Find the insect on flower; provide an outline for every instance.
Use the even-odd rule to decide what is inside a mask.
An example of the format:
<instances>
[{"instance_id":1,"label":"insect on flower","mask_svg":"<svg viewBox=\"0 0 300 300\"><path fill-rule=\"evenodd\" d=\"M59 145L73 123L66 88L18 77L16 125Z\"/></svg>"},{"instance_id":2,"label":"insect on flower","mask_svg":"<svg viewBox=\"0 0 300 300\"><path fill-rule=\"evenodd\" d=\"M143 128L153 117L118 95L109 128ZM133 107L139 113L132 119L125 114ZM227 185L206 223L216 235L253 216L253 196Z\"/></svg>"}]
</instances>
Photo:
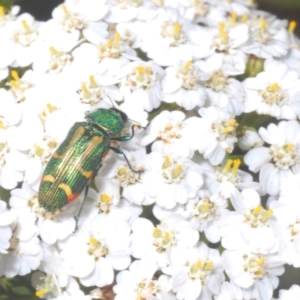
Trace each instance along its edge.
<instances>
[{"instance_id":1,"label":"insect on flower","mask_svg":"<svg viewBox=\"0 0 300 300\"><path fill-rule=\"evenodd\" d=\"M127 115L121 111L115 108L105 109L101 107L91 112L87 112L85 117L87 122L76 122L69 131L65 139L58 148L49 161L44 171L38 193L39 205L49 212L57 210L63 207L77 199L86 186L86 195L90 181L97 173L105 156L110 149L119 154L123 155L130 168L134 172L140 173L142 172L133 170L127 158L122 150L111 146L111 141L127 141L134 137L134 128L142 128L137 124L132 125L132 135L128 135L116 137L124 127L128 120Z\"/></svg>"}]
</instances>

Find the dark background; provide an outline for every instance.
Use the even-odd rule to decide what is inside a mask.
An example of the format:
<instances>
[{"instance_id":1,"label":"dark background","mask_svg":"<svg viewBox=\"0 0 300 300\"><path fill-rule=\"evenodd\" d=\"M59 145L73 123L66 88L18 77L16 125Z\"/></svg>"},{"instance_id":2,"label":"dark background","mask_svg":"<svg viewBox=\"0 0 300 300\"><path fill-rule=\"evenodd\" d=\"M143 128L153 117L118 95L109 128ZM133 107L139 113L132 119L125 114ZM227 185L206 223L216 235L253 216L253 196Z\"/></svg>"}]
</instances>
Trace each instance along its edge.
<instances>
[{"instance_id":1,"label":"dark background","mask_svg":"<svg viewBox=\"0 0 300 300\"><path fill-rule=\"evenodd\" d=\"M65 2L64 1L58 0L18 0L14 2L16 4L20 6L21 6L21 12L28 12L33 15L36 19L41 21L45 21L51 18L51 14L53 9L61 3Z\"/></svg>"},{"instance_id":2,"label":"dark background","mask_svg":"<svg viewBox=\"0 0 300 300\"><path fill-rule=\"evenodd\" d=\"M295 20L300 22L300 0L257 0L258 8L272 13L276 15L281 19ZM51 18L51 13L54 7L63 2L64 1L58 0L18 0L14 2L22 7L22 12L28 12L32 14L37 20L47 20ZM300 23L296 30L297 35L300 36Z\"/></svg>"}]
</instances>

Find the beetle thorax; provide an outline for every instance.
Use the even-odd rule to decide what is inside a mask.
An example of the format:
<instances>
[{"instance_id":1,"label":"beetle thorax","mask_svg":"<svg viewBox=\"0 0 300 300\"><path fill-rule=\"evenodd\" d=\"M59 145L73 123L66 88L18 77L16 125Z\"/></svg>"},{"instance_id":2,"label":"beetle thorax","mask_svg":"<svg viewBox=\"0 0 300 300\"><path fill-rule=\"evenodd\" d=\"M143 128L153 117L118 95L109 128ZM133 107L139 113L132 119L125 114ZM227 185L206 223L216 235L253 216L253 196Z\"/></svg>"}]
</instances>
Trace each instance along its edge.
<instances>
[{"instance_id":1,"label":"beetle thorax","mask_svg":"<svg viewBox=\"0 0 300 300\"><path fill-rule=\"evenodd\" d=\"M114 109L102 109L100 108L92 112L86 114L86 117L89 123L99 127L102 131L106 132L109 137L113 137L120 133L124 126L127 120L123 116L118 110Z\"/></svg>"}]
</instances>

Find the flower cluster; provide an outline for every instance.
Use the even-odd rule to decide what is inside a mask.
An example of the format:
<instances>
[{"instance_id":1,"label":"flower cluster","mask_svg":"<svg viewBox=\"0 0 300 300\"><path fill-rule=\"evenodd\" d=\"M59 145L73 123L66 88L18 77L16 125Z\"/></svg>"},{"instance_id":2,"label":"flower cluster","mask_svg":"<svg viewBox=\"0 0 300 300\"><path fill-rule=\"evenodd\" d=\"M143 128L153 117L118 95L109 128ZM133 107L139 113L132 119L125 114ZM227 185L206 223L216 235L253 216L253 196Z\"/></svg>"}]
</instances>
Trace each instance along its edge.
<instances>
[{"instance_id":1,"label":"flower cluster","mask_svg":"<svg viewBox=\"0 0 300 300\"><path fill-rule=\"evenodd\" d=\"M300 174L300 74L299 70L300 42L293 33L296 23L278 20L272 15L256 9L252 1L242 0L185 1L175 0L67 0L55 8L50 21L38 22L28 13L20 14L17 5L7 11L0 6L0 186L10 192L9 199L0 200L0 275L10 278L30 274L37 296L46 299L184 300L243 299L271 300L286 264L300 268ZM62 158L56 151L76 122L87 122L85 112L101 108L109 110L113 107L124 112L130 120L110 146L123 155L110 151L105 158L99 157L100 168L78 199L56 211L47 211L39 204L38 193L44 170L52 155ZM290 289L279 291L279 299L299 299L300 285L293 285ZM67 200L74 187L61 183ZM77 160L85 160L86 156L74 151ZM123 143L120 136L132 136ZM79 172L76 168L68 167L69 172ZM74 146L69 138L67 150Z\"/></svg>"}]
</instances>

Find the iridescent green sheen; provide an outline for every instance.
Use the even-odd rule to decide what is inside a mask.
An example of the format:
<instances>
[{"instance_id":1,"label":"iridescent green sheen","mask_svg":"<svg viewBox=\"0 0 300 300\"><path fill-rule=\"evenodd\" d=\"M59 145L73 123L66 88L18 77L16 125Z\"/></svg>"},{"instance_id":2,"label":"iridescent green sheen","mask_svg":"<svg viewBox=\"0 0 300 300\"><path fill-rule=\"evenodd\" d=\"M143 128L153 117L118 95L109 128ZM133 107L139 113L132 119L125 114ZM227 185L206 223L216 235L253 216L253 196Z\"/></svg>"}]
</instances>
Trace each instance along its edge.
<instances>
[{"instance_id":1,"label":"iridescent green sheen","mask_svg":"<svg viewBox=\"0 0 300 300\"><path fill-rule=\"evenodd\" d=\"M127 121L127 115L120 111L113 109L109 110L105 109L98 108L100 109L95 110L92 112L86 114L86 118L91 122L94 124L96 124L100 125L102 129L108 132L108 135L112 137L120 133L124 126Z\"/></svg>"},{"instance_id":2,"label":"iridescent green sheen","mask_svg":"<svg viewBox=\"0 0 300 300\"><path fill-rule=\"evenodd\" d=\"M87 185L92 177L98 172L103 158L109 149L111 140L116 135L121 131L127 120L127 116L123 113L115 109L98 109L85 115L88 122L78 122L73 125L65 139L50 159L44 171L38 194L39 204L47 211L54 211L63 207L76 199Z\"/></svg>"}]
</instances>

